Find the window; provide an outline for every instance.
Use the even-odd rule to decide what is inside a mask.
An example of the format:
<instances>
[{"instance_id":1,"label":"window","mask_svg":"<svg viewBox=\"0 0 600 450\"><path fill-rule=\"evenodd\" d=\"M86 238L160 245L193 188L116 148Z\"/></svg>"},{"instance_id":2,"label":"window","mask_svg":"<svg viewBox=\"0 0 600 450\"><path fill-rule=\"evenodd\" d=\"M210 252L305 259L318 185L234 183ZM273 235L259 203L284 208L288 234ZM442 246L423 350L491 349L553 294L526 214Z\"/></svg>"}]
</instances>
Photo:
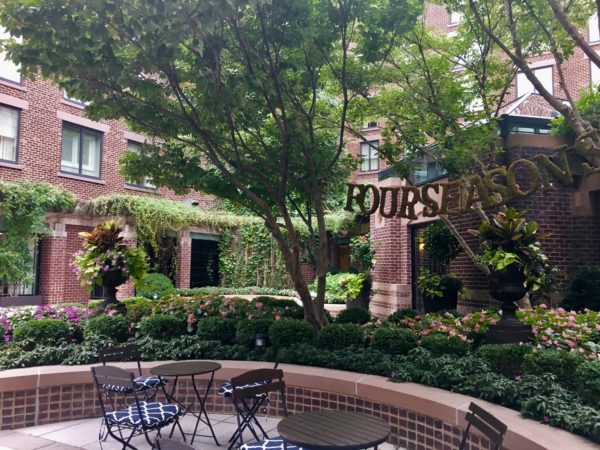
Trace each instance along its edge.
<instances>
[{"instance_id":1,"label":"window","mask_svg":"<svg viewBox=\"0 0 600 450\"><path fill-rule=\"evenodd\" d=\"M532 70L543 86L552 94L553 92L553 66L540 68ZM527 78L524 73L518 73L516 82L517 86L517 97L520 97L524 95L532 92L536 92L531 82Z\"/></svg>"},{"instance_id":2,"label":"window","mask_svg":"<svg viewBox=\"0 0 600 450\"><path fill-rule=\"evenodd\" d=\"M379 170L378 153L377 149L379 141L371 141L367 142L361 143L360 153L361 161L361 171L365 172L370 171Z\"/></svg>"},{"instance_id":3,"label":"window","mask_svg":"<svg viewBox=\"0 0 600 450\"><path fill-rule=\"evenodd\" d=\"M40 248L41 248L39 240L30 240L27 244L31 258L31 265L25 269L28 271L30 281L26 283L22 282L13 284L6 284L0 281L0 297L13 296L33 296L39 294L39 282L40 260ZM0 234L3 229L0 223Z\"/></svg>"},{"instance_id":4,"label":"window","mask_svg":"<svg viewBox=\"0 0 600 450\"><path fill-rule=\"evenodd\" d=\"M591 85L594 86L600 83L600 68L593 63L592 61L591 64Z\"/></svg>"},{"instance_id":5,"label":"window","mask_svg":"<svg viewBox=\"0 0 600 450\"><path fill-rule=\"evenodd\" d=\"M415 185L420 185L430 181L444 177L447 173L438 163L428 158L418 162L412 173L409 177L409 180Z\"/></svg>"},{"instance_id":6,"label":"window","mask_svg":"<svg viewBox=\"0 0 600 450\"><path fill-rule=\"evenodd\" d=\"M368 121L363 128L364 129L378 128L378 122L376 121Z\"/></svg>"},{"instance_id":7,"label":"window","mask_svg":"<svg viewBox=\"0 0 600 450\"><path fill-rule=\"evenodd\" d=\"M69 102L82 106L86 106L87 103L83 101L73 97L71 97L67 94L66 90L63 90L63 99Z\"/></svg>"},{"instance_id":8,"label":"window","mask_svg":"<svg viewBox=\"0 0 600 450\"><path fill-rule=\"evenodd\" d=\"M20 67L11 61L7 59L5 54L0 53L0 79L3 79L20 84L21 80L20 71ZM0 41L8 39L11 37L10 35L4 28L0 27Z\"/></svg>"},{"instance_id":9,"label":"window","mask_svg":"<svg viewBox=\"0 0 600 450\"><path fill-rule=\"evenodd\" d=\"M100 178L101 154L101 133L96 132L85 128L69 124L63 124L63 130L61 164L61 171L89 177Z\"/></svg>"},{"instance_id":10,"label":"window","mask_svg":"<svg viewBox=\"0 0 600 450\"><path fill-rule=\"evenodd\" d=\"M458 24L464 17L463 13L461 12L450 11L450 25Z\"/></svg>"},{"instance_id":11,"label":"window","mask_svg":"<svg viewBox=\"0 0 600 450\"><path fill-rule=\"evenodd\" d=\"M588 24L589 37L589 41L592 42L600 41L600 29L598 23L598 16L596 12L595 14L590 17Z\"/></svg>"},{"instance_id":12,"label":"window","mask_svg":"<svg viewBox=\"0 0 600 450\"><path fill-rule=\"evenodd\" d=\"M0 160L13 162L17 162L18 133L19 127L19 110L12 108L0 105Z\"/></svg>"},{"instance_id":13,"label":"window","mask_svg":"<svg viewBox=\"0 0 600 450\"><path fill-rule=\"evenodd\" d=\"M151 183L151 180L146 176L141 183L137 183L128 179L127 183L131 185L143 187L153 189L157 188ZM128 146L127 150L134 153L139 154L141 150L141 144L137 142L133 141L128 141Z\"/></svg>"}]
</instances>

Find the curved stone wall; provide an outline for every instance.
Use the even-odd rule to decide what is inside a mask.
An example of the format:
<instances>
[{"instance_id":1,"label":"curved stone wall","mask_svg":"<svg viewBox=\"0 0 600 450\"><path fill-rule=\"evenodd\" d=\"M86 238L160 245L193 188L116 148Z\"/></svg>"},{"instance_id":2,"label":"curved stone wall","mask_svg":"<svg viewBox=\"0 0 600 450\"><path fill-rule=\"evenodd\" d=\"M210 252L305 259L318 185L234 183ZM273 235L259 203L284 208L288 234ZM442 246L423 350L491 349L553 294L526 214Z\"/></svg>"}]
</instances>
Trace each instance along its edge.
<instances>
[{"instance_id":1,"label":"curved stone wall","mask_svg":"<svg viewBox=\"0 0 600 450\"><path fill-rule=\"evenodd\" d=\"M363 412L386 420L392 427L391 443L413 450L452 450L457 448L465 425L464 417L471 401L475 401L507 424L508 429L503 448L507 450L533 450L598 449L597 445L565 431L521 418L518 412L480 400L447 391L411 383L391 383L383 377L320 368L291 365L280 365L286 376L288 409L292 413L323 409L337 409ZM16 369L0 372L0 407L1 415L0 430L101 416L89 366L43 366L34 368ZM250 369L261 367L273 367L269 364L245 361L221 361L223 368L216 372L215 379L207 400L208 412L233 413L231 405L216 392L221 382ZM176 397L190 402L194 394L189 380L181 379L178 384ZM486 450L490 448L489 442L474 432L470 437L470 450ZM274 399L269 405L270 415L282 415L280 400ZM145 362L142 366L145 372L158 362ZM117 364L123 368L134 369L134 363Z\"/></svg>"}]
</instances>

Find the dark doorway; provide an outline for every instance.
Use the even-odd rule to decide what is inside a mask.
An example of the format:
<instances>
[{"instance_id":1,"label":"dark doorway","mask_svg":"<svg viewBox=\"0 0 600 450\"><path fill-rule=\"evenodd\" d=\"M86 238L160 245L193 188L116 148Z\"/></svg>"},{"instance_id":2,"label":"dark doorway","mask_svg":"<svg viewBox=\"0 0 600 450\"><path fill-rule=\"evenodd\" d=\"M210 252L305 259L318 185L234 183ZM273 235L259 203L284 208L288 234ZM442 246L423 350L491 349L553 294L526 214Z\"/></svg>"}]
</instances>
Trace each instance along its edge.
<instances>
[{"instance_id":1,"label":"dark doorway","mask_svg":"<svg viewBox=\"0 0 600 450\"><path fill-rule=\"evenodd\" d=\"M218 240L197 239L193 238L191 252L191 263L190 288L209 286L217 286L220 284L219 269L219 259Z\"/></svg>"},{"instance_id":2,"label":"dark doorway","mask_svg":"<svg viewBox=\"0 0 600 450\"><path fill-rule=\"evenodd\" d=\"M422 223L411 226L411 234L412 274L411 278L412 298L412 307L420 312L424 311L423 299L416 285L416 281L424 269L429 269L430 267L429 261L425 252L424 240L422 235L425 228L433 222Z\"/></svg>"}]
</instances>

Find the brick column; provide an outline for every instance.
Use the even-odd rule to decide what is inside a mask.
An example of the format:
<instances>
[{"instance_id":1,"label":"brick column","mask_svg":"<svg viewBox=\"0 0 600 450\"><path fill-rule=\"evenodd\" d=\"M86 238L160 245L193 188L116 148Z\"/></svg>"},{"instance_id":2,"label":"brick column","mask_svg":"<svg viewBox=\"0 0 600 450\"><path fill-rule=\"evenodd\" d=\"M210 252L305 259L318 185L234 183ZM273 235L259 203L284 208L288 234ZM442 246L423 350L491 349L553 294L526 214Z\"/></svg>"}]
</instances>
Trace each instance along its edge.
<instances>
[{"instance_id":1,"label":"brick column","mask_svg":"<svg viewBox=\"0 0 600 450\"><path fill-rule=\"evenodd\" d=\"M137 247L137 236L134 225L126 223L124 227L123 236L124 240L123 241L127 246L133 248ZM135 295L135 289L133 279L129 279L126 283L118 287L117 298L120 300L131 297Z\"/></svg>"},{"instance_id":2,"label":"brick column","mask_svg":"<svg viewBox=\"0 0 600 450\"><path fill-rule=\"evenodd\" d=\"M408 226L408 221L397 216L385 218L377 212L370 217L370 230L376 261L373 271L373 294L369 309L374 316L385 317L399 309L412 308L410 230ZM400 178L390 178L376 184L380 187L399 187L404 184ZM388 196L387 202L391 201L391 196ZM386 211L391 206L386 204Z\"/></svg>"},{"instance_id":3,"label":"brick column","mask_svg":"<svg viewBox=\"0 0 600 450\"><path fill-rule=\"evenodd\" d=\"M185 289L190 287L191 268L191 238L189 229L179 231L177 238L177 254L176 256L177 264L176 287Z\"/></svg>"},{"instance_id":4,"label":"brick column","mask_svg":"<svg viewBox=\"0 0 600 450\"><path fill-rule=\"evenodd\" d=\"M64 301L64 291L66 270L68 270L67 239L66 225L62 223L55 223L51 225L52 227L52 236L42 239L41 244L41 253L39 286L39 290L43 304L59 303Z\"/></svg>"}]
</instances>

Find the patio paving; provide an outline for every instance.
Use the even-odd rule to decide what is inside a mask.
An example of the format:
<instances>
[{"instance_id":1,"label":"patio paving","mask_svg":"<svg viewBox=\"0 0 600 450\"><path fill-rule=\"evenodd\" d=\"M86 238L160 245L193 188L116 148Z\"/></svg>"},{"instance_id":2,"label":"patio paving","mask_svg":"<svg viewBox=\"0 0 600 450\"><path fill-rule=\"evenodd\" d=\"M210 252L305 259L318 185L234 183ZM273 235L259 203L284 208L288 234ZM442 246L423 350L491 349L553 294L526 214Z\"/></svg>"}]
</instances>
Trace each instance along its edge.
<instances>
[{"instance_id":1,"label":"patio paving","mask_svg":"<svg viewBox=\"0 0 600 450\"><path fill-rule=\"evenodd\" d=\"M98 433L100 425L100 418L95 418L37 426L12 430L0 431L0 450L35 450L39 449L52 450L73 450L77 449L96 450L116 450L123 447L110 437L101 446L98 440ZM210 418L217 438L222 446L216 446L212 438L201 436L194 439L194 447L204 450L222 450L227 448L227 441L237 427L235 416L215 414L211 414ZM274 437L277 433L276 427L280 419L278 418L259 416L259 420L269 435ZM196 419L192 417L185 417L180 421L185 432L193 431ZM132 440L132 444L139 449L149 449L150 447L143 436L138 436ZM379 450L404 450L386 443L379 446ZM199 433L206 434L206 426L201 426ZM244 434L246 441L252 437L249 432ZM181 438L180 434L176 431L174 438Z\"/></svg>"}]
</instances>

